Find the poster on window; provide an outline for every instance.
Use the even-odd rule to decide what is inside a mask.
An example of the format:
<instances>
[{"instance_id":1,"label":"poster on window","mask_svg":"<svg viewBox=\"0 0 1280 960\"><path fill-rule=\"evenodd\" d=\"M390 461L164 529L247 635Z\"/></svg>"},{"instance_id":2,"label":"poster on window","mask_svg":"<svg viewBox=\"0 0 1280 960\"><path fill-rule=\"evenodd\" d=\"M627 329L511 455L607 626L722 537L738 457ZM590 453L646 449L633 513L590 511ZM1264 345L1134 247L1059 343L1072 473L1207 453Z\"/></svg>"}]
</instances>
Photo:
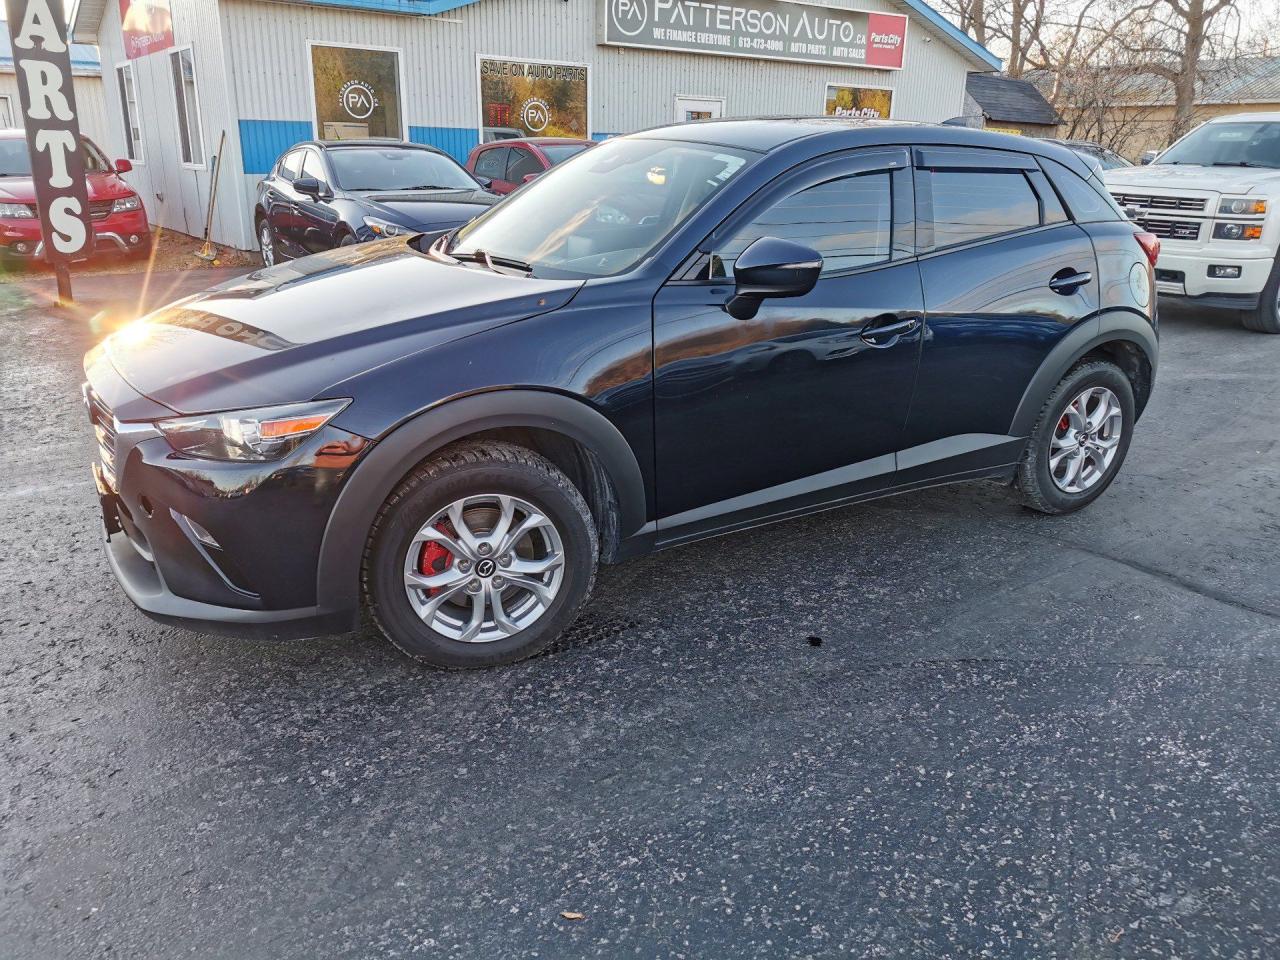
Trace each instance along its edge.
<instances>
[{"instance_id":1,"label":"poster on window","mask_svg":"<svg viewBox=\"0 0 1280 960\"><path fill-rule=\"evenodd\" d=\"M403 139L398 54L393 51L316 44L311 47L316 132L319 139L332 140L376 138Z\"/></svg>"},{"instance_id":2,"label":"poster on window","mask_svg":"<svg viewBox=\"0 0 1280 960\"><path fill-rule=\"evenodd\" d=\"M170 0L119 0L124 51L129 60L174 47L174 40Z\"/></svg>"},{"instance_id":3,"label":"poster on window","mask_svg":"<svg viewBox=\"0 0 1280 960\"><path fill-rule=\"evenodd\" d=\"M825 108L825 115L862 119L887 119L891 117L892 96L893 91L888 89L848 86L829 84L826 91Z\"/></svg>"},{"instance_id":4,"label":"poster on window","mask_svg":"<svg viewBox=\"0 0 1280 960\"><path fill-rule=\"evenodd\" d=\"M568 137L589 138L587 66L515 59L480 58L479 63L481 122L484 140L529 136Z\"/></svg>"}]
</instances>

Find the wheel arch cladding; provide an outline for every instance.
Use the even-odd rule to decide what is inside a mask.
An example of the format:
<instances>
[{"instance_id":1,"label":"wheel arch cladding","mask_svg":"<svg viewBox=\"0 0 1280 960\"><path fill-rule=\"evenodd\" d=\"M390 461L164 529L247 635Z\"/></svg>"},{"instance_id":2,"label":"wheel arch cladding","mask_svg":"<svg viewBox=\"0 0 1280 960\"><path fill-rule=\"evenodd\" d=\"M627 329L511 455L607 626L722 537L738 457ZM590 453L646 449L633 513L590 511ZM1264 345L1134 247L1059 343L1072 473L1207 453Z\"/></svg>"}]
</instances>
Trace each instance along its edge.
<instances>
[{"instance_id":1,"label":"wheel arch cladding","mask_svg":"<svg viewBox=\"0 0 1280 960\"><path fill-rule=\"evenodd\" d=\"M1116 364L1133 384L1137 415L1141 415L1153 387L1158 357L1158 341L1155 331L1145 317L1132 312L1116 312L1082 323L1066 335L1049 353L1029 382L1020 401L1009 430L1009 435L1023 437L1029 435L1046 400L1054 388L1071 369L1084 359L1104 359Z\"/></svg>"},{"instance_id":2,"label":"wheel arch cladding","mask_svg":"<svg viewBox=\"0 0 1280 960\"><path fill-rule=\"evenodd\" d=\"M537 450L569 476L587 500L600 530L602 559L610 559L621 541L641 531L647 520L645 488L639 465L627 441L612 423L582 400L542 390L517 389L487 392L450 401L415 416L379 440L355 469L340 494L328 522L322 542L317 573L317 601L325 610L353 608L359 605L360 560L377 511L388 496L416 466L449 443L468 438L506 439Z\"/></svg>"}]
</instances>

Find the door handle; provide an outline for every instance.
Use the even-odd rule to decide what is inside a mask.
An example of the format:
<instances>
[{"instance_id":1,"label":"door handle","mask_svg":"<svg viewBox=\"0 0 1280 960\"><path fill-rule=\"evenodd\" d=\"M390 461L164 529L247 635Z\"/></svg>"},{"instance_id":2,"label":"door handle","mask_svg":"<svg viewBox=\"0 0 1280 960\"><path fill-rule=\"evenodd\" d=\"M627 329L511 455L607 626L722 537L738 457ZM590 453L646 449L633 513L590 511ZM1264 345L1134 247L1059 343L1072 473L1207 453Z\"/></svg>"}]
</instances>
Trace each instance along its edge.
<instances>
[{"instance_id":1,"label":"door handle","mask_svg":"<svg viewBox=\"0 0 1280 960\"><path fill-rule=\"evenodd\" d=\"M919 327L922 318L916 317L910 317L905 319L878 325L876 320L872 320L860 333L861 339L870 346L878 348L887 348L896 344L901 337L914 331Z\"/></svg>"},{"instance_id":2,"label":"door handle","mask_svg":"<svg viewBox=\"0 0 1280 960\"><path fill-rule=\"evenodd\" d=\"M1093 278L1090 272L1076 272L1070 269L1066 269L1054 275L1050 280L1048 285L1054 292L1064 295L1073 294L1078 288L1091 282Z\"/></svg>"}]
</instances>

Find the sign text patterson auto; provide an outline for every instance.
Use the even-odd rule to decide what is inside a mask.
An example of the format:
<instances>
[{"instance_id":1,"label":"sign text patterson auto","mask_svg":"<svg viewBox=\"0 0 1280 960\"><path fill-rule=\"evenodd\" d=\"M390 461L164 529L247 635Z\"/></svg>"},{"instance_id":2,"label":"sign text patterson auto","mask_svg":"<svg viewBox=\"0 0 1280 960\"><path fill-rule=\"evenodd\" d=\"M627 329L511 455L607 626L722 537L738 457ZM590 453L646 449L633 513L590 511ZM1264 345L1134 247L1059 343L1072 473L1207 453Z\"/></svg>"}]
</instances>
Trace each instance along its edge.
<instances>
[{"instance_id":1,"label":"sign text patterson auto","mask_svg":"<svg viewBox=\"0 0 1280 960\"><path fill-rule=\"evenodd\" d=\"M601 0L606 44L863 67L898 69L903 65L907 16L774 0Z\"/></svg>"}]
</instances>

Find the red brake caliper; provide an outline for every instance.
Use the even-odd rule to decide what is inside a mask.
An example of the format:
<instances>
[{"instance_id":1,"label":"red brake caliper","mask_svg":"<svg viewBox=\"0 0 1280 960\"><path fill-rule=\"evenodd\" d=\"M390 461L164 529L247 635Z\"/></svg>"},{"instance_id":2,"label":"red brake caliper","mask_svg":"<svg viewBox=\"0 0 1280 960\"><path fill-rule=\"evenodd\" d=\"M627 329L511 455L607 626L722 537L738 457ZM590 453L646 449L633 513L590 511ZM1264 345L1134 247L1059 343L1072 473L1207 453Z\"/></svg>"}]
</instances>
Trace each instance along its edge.
<instances>
[{"instance_id":1,"label":"red brake caliper","mask_svg":"<svg viewBox=\"0 0 1280 960\"><path fill-rule=\"evenodd\" d=\"M428 576L441 573L450 567L454 560L452 553L443 545L435 541L427 541L422 544L419 559L419 571L423 574ZM454 535L447 521L437 525L438 529L452 537ZM428 596L433 596L440 592L440 588L433 588L428 591Z\"/></svg>"},{"instance_id":2,"label":"red brake caliper","mask_svg":"<svg viewBox=\"0 0 1280 960\"><path fill-rule=\"evenodd\" d=\"M1065 413L1060 420L1058 426L1058 431L1060 432L1064 431L1068 428L1069 424L1069 418Z\"/></svg>"}]
</instances>

